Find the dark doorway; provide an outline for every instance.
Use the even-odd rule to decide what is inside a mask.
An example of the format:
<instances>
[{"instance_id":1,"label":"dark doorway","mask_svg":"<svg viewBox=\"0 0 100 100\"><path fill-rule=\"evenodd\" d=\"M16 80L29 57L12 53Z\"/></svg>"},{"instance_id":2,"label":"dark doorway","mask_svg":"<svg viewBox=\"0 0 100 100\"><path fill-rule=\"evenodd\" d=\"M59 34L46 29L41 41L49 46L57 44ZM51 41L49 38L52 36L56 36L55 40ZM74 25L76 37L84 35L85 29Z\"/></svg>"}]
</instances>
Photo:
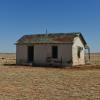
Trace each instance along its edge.
<instances>
[{"instance_id":1,"label":"dark doorway","mask_svg":"<svg viewBox=\"0 0 100 100\"><path fill-rule=\"evenodd\" d=\"M58 58L58 47L56 46L52 46L52 58Z\"/></svg>"},{"instance_id":2,"label":"dark doorway","mask_svg":"<svg viewBox=\"0 0 100 100\"><path fill-rule=\"evenodd\" d=\"M34 56L34 47L32 46L28 46L28 62L33 62L34 58L33 60Z\"/></svg>"}]
</instances>

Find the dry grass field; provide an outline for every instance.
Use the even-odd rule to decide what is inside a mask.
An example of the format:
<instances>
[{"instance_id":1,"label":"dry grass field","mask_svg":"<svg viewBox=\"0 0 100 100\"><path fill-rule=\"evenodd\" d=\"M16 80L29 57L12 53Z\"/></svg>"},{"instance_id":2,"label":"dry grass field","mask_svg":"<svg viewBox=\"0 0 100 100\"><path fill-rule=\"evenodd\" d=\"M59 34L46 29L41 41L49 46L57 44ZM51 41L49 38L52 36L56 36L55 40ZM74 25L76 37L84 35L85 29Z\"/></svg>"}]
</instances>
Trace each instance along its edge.
<instances>
[{"instance_id":1,"label":"dry grass field","mask_svg":"<svg viewBox=\"0 0 100 100\"><path fill-rule=\"evenodd\" d=\"M55 68L37 67L19 66L0 66L0 100L100 100L100 71L99 67L95 68L90 68L92 67L86 68Z\"/></svg>"},{"instance_id":2,"label":"dry grass field","mask_svg":"<svg viewBox=\"0 0 100 100\"><path fill-rule=\"evenodd\" d=\"M16 62L16 54L14 53L0 53L0 64L15 64Z\"/></svg>"},{"instance_id":3,"label":"dry grass field","mask_svg":"<svg viewBox=\"0 0 100 100\"><path fill-rule=\"evenodd\" d=\"M91 63L93 63L99 65L100 65L100 53L91 53L91 60L90 58Z\"/></svg>"},{"instance_id":4,"label":"dry grass field","mask_svg":"<svg viewBox=\"0 0 100 100\"><path fill-rule=\"evenodd\" d=\"M61 68L39 67L25 66L21 66L11 65L13 66L7 65L5 66L1 64L0 67L0 100L100 100L100 66L94 66L90 65L84 66L71 67ZM8 62L9 61L5 62L8 63ZM12 56L11 58L13 58ZM2 60L4 60L3 58Z\"/></svg>"},{"instance_id":5,"label":"dry grass field","mask_svg":"<svg viewBox=\"0 0 100 100\"><path fill-rule=\"evenodd\" d=\"M100 53L91 53L90 56L90 60L91 64L93 64L100 65ZM88 54L85 55L86 60L88 60Z\"/></svg>"}]
</instances>

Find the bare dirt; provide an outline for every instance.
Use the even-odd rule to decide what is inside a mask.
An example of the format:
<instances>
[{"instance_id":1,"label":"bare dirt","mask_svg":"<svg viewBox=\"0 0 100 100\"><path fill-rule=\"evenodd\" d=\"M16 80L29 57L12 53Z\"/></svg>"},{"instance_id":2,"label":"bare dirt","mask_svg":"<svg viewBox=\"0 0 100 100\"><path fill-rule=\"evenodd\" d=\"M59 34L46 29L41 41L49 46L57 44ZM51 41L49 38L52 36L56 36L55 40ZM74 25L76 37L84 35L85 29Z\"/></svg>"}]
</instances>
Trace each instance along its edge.
<instances>
[{"instance_id":1,"label":"bare dirt","mask_svg":"<svg viewBox=\"0 0 100 100\"><path fill-rule=\"evenodd\" d=\"M54 68L38 67L20 66L0 66L0 100L100 100L100 71L99 67L97 70L96 68L92 69L88 68L89 69L84 68L82 69L78 67L79 68Z\"/></svg>"},{"instance_id":2,"label":"bare dirt","mask_svg":"<svg viewBox=\"0 0 100 100\"><path fill-rule=\"evenodd\" d=\"M81 66L72 67L60 68L43 67L25 66L18 66L11 64L9 64L5 66L2 63L0 66L0 100L100 100L100 66L93 65Z\"/></svg>"}]
</instances>

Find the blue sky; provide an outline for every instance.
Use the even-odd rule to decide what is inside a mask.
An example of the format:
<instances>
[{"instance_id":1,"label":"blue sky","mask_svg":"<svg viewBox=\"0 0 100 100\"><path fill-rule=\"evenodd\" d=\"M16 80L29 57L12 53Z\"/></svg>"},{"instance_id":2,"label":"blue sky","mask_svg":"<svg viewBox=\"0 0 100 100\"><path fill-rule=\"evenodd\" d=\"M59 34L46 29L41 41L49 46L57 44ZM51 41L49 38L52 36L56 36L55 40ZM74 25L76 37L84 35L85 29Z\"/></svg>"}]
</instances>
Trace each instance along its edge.
<instances>
[{"instance_id":1,"label":"blue sky","mask_svg":"<svg viewBox=\"0 0 100 100\"><path fill-rule=\"evenodd\" d=\"M0 52L15 52L16 50L14 43L15 43L17 39L26 34L41 33L45 33L46 28L48 28L48 32L81 32L89 45L90 45L92 53L93 52L100 52L100 0L0 0Z\"/></svg>"}]
</instances>

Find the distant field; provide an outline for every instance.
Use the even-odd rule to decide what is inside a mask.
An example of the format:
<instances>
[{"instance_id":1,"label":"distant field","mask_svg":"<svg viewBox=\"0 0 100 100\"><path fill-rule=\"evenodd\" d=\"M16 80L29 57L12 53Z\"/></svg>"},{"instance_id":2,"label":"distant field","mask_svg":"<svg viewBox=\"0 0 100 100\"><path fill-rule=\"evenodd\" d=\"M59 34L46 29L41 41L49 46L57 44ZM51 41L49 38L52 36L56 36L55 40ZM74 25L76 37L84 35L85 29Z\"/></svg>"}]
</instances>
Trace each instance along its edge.
<instances>
[{"instance_id":1,"label":"distant field","mask_svg":"<svg viewBox=\"0 0 100 100\"><path fill-rule=\"evenodd\" d=\"M14 53L0 53L0 64L15 64L16 62L16 54Z\"/></svg>"},{"instance_id":2,"label":"distant field","mask_svg":"<svg viewBox=\"0 0 100 100\"><path fill-rule=\"evenodd\" d=\"M91 64L93 64L100 65L100 53L91 53L90 56L90 60ZM86 57L87 59L87 56Z\"/></svg>"},{"instance_id":3,"label":"distant field","mask_svg":"<svg viewBox=\"0 0 100 100\"><path fill-rule=\"evenodd\" d=\"M96 64L100 64L100 53L91 53L91 62Z\"/></svg>"}]
</instances>

